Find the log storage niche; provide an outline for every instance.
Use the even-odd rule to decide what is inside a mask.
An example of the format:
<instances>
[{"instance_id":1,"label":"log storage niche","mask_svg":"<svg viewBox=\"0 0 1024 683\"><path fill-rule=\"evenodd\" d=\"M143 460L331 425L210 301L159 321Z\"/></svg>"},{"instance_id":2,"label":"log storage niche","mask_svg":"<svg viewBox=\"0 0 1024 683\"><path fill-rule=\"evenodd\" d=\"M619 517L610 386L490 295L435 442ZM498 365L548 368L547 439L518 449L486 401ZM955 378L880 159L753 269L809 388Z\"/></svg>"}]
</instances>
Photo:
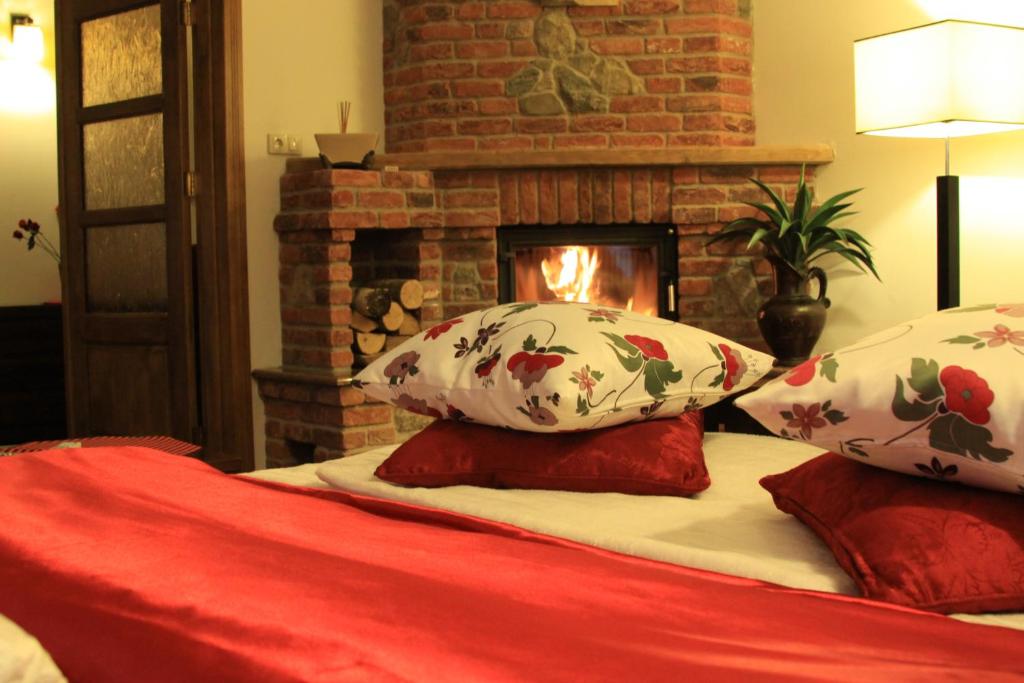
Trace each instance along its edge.
<instances>
[{"instance_id":1,"label":"log storage niche","mask_svg":"<svg viewBox=\"0 0 1024 683\"><path fill-rule=\"evenodd\" d=\"M386 352L395 348L422 330L418 312L423 303L424 288L418 279L391 278L371 281L355 288L353 292L352 315L354 367L359 368L365 367Z\"/></svg>"}]
</instances>

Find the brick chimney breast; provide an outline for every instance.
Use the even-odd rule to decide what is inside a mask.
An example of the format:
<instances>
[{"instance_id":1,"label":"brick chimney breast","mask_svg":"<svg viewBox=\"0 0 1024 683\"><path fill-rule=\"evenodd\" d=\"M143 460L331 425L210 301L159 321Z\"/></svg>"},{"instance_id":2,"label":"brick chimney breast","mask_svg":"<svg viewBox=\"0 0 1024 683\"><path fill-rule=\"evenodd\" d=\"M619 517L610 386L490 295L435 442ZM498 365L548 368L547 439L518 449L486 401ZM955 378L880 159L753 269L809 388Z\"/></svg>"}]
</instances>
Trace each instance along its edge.
<instances>
[{"instance_id":1,"label":"brick chimney breast","mask_svg":"<svg viewBox=\"0 0 1024 683\"><path fill-rule=\"evenodd\" d=\"M573 149L668 149L697 146L748 146L755 142L751 101L751 26L749 2L733 0L623 0L612 6L579 6L560 0L489 0L485 1L385 0L384 78L387 152L568 150Z\"/></svg>"}]
</instances>

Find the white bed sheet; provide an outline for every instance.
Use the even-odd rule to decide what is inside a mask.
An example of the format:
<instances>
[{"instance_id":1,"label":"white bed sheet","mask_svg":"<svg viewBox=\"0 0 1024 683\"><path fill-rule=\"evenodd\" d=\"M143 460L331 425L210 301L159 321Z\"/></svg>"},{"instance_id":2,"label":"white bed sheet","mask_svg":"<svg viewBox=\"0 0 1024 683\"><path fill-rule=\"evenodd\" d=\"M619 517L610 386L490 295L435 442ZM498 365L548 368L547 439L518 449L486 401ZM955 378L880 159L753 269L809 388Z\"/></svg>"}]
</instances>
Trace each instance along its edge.
<instances>
[{"instance_id":1,"label":"white bed sheet","mask_svg":"<svg viewBox=\"0 0 1024 683\"><path fill-rule=\"evenodd\" d=\"M769 494L757 482L764 475L783 472L824 452L816 447L772 437L709 432L704 441L705 458L712 482L711 488L691 498L484 488L459 486L429 489L400 487L373 477L374 470L396 447L387 446L337 460L285 469L260 471L247 475L302 486L331 487L366 495L455 511L640 557L772 582L790 587L853 595L859 594L854 583L837 564L827 546L800 521L776 509ZM954 615L965 620L1024 629L1024 614Z\"/></svg>"},{"instance_id":2,"label":"white bed sheet","mask_svg":"<svg viewBox=\"0 0 1024 683\"><path fill-rule=\"evenodd\" d=\"M0 683L66 683L66 679L37 639L30 635L8 618L0 614Z\"/></svg>"}]
</instances>

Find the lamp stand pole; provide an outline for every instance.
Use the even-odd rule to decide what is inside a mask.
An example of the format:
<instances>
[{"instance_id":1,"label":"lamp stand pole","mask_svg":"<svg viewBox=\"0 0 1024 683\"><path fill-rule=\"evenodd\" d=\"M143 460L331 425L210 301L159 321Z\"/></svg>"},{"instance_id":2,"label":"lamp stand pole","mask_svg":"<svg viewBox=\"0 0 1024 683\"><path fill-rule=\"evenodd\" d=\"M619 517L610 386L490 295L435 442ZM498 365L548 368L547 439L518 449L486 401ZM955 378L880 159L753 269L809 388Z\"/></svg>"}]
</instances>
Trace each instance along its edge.
<instances>
[{"instance_id":1,"label":"lamp stand pole","mask_svg":"<svg viewBox=\"0 0 1024 683\"><path fill-rule=\"evenodd\" d=\"M937 302L939 310L960 306L959 224L959 177L946 175L937 177L936 181L937 195L937 208L938 290Z\"/></svg>"},{"instance_id":2,"label":"lamp stand pole","mask_svg":"<svg viewBox=\"0 0 1024 683\"><path fill-rule=\"evenodd\" d=\"M937 200L937 303L939 310L960 306L959 213L959 177L949 175L949 138L946 138L946 174L936 178Z\"/></svg>"}]
</instances>

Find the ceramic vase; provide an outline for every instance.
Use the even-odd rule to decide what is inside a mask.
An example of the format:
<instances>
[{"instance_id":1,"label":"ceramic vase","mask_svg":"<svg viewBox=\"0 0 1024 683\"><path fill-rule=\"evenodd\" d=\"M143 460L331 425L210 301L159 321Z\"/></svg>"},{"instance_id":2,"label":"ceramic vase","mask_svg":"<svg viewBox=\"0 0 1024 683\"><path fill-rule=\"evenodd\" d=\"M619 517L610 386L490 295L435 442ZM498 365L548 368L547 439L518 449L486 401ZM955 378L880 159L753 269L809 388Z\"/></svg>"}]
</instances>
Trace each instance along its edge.
<instances>
[{"instance_id":1,"label":"ceramic vase","mask_svg":"<svg viewBox=\"0 0 1024 683\"><path fill-rule=\"evenodd\" d=\"M810 268L804 276L787 263L775 257L768 257L773 267L776 294L765 302L758 311L757 320L762 335L781 366L789 367L797 365L808 359L824 327L830 303L826 296L827 280L824 271L816 267ZM810 280L817 280L819 285L816 298L807 294Z\"/></svg>"}]
</instances>

